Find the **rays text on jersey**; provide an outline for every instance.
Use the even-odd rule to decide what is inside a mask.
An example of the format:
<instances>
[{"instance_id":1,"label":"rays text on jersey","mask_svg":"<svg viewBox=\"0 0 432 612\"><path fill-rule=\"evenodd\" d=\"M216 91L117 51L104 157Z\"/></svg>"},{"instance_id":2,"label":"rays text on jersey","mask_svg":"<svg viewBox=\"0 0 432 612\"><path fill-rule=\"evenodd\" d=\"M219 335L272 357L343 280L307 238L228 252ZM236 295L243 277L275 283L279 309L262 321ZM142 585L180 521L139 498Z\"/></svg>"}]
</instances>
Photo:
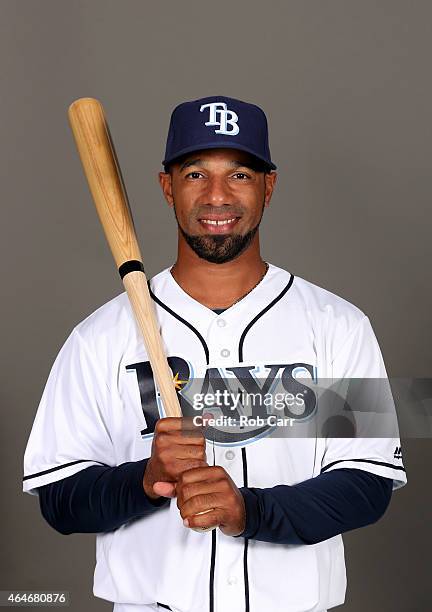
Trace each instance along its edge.
<instances>
[{"instance_id":1,"label":"rays text on jersey","mask_svg":"<svg viewBox=\"0 0 432 612\"><path fill-rule=\"evenodd\" d=\"M236 365L229 367L208 367L202 372L197 372L193 364L178 356L172 356L168 358L171 370L176 373L174 378L183 416L197 417L210 410L212 417L232 417L237 427L206 426L206 435L216 443L224 444L244 442L250 442L270 433L278 423L276 419L268 420L270 408L275 409L279 418L300 421L309 419L316 411L317 401L313 386L316 381L316 369L310 364L298 362L289 364L285 363ZM152 436L156 421L164 415L163 407L153 379L151 367L148 361L126 365L126 370L136 376L146 427L141 430L141 436ZM211 405L203 400L211 397Z\"/></svg>"}]
</instances>

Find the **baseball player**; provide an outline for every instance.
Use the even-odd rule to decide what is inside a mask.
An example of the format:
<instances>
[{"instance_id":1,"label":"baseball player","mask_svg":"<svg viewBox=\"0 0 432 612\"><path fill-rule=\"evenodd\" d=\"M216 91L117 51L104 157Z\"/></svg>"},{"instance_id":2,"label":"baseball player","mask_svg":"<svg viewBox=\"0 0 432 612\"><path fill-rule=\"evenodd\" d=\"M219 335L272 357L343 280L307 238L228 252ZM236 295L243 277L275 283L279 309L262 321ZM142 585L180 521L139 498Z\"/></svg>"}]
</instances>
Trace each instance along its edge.
<instances>
[{"instance_id":1,"label":"baseball player","mask_svg":"<svg viewBox=\"0 0 432 612\"><path fill-rule=\"evenodd\" d=\"M315 423L322 412L318 389L320 380L387 380L383 359L368 317L351 303L261 258L258 229L275 187L276 171L269 152L266 115L258 106L220 95L180 104L171 117L160 186L178 224L178 256L175 264L156 275L149 283L163 340L184 416L166 419L149 361L125 291L99 308L73 329L54 362L37 412L24 457L24 491L38 495L43 516L59 533L97 533L97 561L94 578L94 595L114 603L114 612L145 612L168 609L178 612L322 612L344 603L346 583L342 533L377 521L385 512L393 491L406 483L398 431L386 436L320 434ZM249 398L276 397L276 390L285 392L282 412ZM279 436L274 418L279 414L291 420ZM387 414L395 420L392 399L385 399Z\"/></svg>"}]
</instances>

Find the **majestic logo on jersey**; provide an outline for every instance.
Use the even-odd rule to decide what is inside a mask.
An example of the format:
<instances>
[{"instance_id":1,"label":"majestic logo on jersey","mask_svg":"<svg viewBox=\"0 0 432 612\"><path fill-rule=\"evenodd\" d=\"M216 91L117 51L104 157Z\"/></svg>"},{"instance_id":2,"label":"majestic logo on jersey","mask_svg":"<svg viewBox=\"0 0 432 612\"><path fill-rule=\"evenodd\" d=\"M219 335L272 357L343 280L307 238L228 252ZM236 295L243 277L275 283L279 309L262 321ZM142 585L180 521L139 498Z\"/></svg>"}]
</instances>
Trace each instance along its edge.
<instances>
[{"instance_id":1,"label":"majestic logo on jersey","mask_svg":"<svg viewBox=\"0 0 432 612\"><path fill-rule=\"evenodd\" d=\"M402 450L400 446L396 446L394 453L394 459L402 459Z\"/></svg>"},{"instance_id":2,"label":"majestic logo on jersey","mask_svg":"<svg viewBox=\"0 0 432 612\"><path fill-rule=\"evenodd\" d=\"M193 417L201 416L206 413L214 417L215 426L206 426L206 437L218 444L229 445L250 442L271 433L275 428L274 424L268 422L269 413L275 406L266 400L279 396L288 397L292 400L276 406L279 417L305 423L316 412L317 398L313 388L316 377L315 368L309 364L303 363L284 364L286 363L242 365L225 368L207 368L202 378L195 377L192 364L179 357L168 357L171 370L176 373L173 379L183 415ZM140 394L141 404L147 427L140 432L142 437L150 436L154 433L156 422L163 415L163 407L156 391L150 363L146 361L127 365L126 370L131 373L135 372ZM232 420L234 426L228 427L218 422L224 420ZM213 401L208 402L209 396Z\"/></svg>"},{"instance_id":3,"label":"majestic logo on jersey","mask_svg":"<svg viewBox=\"0 0 432 612\"><path fill-rule=\"evenodd\" d=\"M205 126L219 126L214 130L216 134L221 134L233 136L237 135L240 130L237 123L238 119L238 116L235 112L228 109L226 103L222 102L215 102L213 103L205 104L200 107L200 113L209 108L209 120L205 122Z\"/></svg>"}]
</instances>

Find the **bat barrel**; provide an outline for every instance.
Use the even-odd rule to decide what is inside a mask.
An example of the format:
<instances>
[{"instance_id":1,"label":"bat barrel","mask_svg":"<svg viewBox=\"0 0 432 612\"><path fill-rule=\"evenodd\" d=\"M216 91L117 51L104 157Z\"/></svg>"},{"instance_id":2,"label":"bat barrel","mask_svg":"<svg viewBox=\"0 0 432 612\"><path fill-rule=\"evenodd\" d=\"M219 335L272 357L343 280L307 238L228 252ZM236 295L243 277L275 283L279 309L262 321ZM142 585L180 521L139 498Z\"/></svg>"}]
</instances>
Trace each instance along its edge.
<instances>
[{"instance_id":1,"label":"bat barrel","mask_svg":"<svg viewBox=\"0 0 432 612\"><path fill-rule=\"evenodd\" d=\"M130 261L137 261L142 263L142 258L136 237L136 233L123 179L102 105L98 100L91 98L81 98L72 103L68 113L71 126L84 170L103 229L118 268Z\"/></svg>"}]
</instances>

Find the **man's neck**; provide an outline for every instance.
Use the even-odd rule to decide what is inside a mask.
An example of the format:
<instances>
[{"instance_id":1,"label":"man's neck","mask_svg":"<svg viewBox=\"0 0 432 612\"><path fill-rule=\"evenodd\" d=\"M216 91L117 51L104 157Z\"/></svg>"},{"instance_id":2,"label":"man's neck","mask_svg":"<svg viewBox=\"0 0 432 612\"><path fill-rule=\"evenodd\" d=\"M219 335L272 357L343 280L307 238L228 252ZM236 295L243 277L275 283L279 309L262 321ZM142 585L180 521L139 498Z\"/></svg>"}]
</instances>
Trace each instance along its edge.
<instances>
[{"instance_id":1,"label":"man's neck","mask_svg":"<svg viewBox=\"0 0 432 612\"><path fill-rule=\"evenodd\" d=\"M221 264L210 263L200 258L189 248L180 248L177 260L171 270L171 274L184 291L198 302L211 309L228 308L244 296L258 284L265 274L267 267L260 255L258 237L257 235L249 248L234 260Z\"/></svg>"}]
</instances>

